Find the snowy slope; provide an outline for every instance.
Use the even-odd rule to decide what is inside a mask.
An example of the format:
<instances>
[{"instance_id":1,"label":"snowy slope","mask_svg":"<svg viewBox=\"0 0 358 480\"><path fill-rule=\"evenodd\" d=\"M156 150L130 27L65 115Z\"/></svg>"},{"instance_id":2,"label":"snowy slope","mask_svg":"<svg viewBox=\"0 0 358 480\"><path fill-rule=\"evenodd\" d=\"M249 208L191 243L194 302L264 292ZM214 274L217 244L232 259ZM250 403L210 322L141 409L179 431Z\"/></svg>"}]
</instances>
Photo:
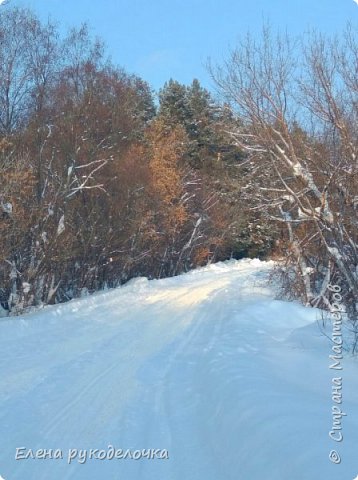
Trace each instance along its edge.
<instances>
[{"instance_id":1,"label":"snowy slope","mask_svg":"<svg viewBox=\"0 0 358 480\"><path fill-rule=\"evenodd\" d=\"M244 260L218 264L174 278L157 281L138 279L121 288L57 306L20 318L9 318L0 320L0 474L6 480L122 480L331 480L352 480L358 473L358 378L356 360L349 358L343 360L343 409L348 415L342 419L344 438L339 444L327 436L332 426L331 378L338 373L329 369L331 348L329 341L318 328L316 311L291 303L276 301L264 282L271 265L257 261ZM68 449L103 449L109 452L108 445L121 449L167 449L170 459L88 459L82 464L76 458L67 464ZM15 459L16 447L36 452L40 449L61 449L64 459ZM343 459L337 466L328 460L328 453L335 448Z\"/></svg>"}]
</instances>

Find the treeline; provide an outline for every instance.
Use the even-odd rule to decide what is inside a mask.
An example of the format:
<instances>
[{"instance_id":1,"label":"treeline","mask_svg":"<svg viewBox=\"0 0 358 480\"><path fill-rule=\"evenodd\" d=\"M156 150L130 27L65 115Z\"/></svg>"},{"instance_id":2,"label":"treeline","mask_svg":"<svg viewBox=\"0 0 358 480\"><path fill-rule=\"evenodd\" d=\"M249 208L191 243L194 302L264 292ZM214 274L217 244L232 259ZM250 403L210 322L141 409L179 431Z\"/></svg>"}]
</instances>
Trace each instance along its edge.
<instances>
[{"instance_id":1,"label":"treeline","mask_svg":"<svg viewBox=\"0 0 358 480\"><path fill-rule=\"evenodd\" d=\"M89 291L115 286L138 274L154 278L174 275L207 262L250 254L265 254L272 244L272 233L269 228L258 224L258 214L250 212L239 200L240 176L237 166L242 156L241 150L232 144L227 133L236 128L237 122L228 106L218 104L196 79L188 87L170 79L161 90L158 103L147 82L108 62L102 42L92 38L86 26L70 30L64 39L54 24L41 22L31 11L16 8L4 10L0 16L0 298L3 308L15 313L32 306L65 301Z\"/></svg>"}]
</instances>

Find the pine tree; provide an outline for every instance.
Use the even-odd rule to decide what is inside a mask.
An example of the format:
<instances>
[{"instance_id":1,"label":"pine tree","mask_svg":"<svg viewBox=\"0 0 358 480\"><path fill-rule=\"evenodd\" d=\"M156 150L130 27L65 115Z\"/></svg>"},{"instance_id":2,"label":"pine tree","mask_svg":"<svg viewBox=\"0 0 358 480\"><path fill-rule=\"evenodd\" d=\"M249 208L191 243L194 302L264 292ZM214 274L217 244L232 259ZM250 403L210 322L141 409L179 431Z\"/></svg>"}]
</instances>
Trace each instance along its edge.
<instances>
[{"instance_id":1,"label":"pine tree","mask_svg":"<svg viewBox=\"0 0 358 480\"><path fill-rule=\"evenodd\" d=\"M188 126L191 122L191 112L188 100L187 91L185 86L174 80L170 79L159 92L159 103L160 103L158 115L164 120L168 127L173 128L181 124L187 131Z\"/></svg>"}]
</instances>

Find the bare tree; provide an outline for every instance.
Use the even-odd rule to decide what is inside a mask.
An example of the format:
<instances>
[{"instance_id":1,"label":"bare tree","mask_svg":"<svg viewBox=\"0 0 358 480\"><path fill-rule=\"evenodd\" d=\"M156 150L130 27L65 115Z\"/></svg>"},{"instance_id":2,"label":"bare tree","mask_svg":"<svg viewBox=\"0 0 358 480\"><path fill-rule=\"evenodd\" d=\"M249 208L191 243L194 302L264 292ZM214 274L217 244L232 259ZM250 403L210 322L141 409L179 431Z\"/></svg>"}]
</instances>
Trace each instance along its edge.
<instances>
[{"instance_id":1,"label":"bare tree","mask_svg":"<svg viewBox=\"0 0 358 480\"><path fill-rule=\"evenodd\" d=\"M306 304L328 308L327 284L340 281L347 311L354 321L357 317L358 281L358 245L357 226L358 200L357 71L358 47L354 31L349 26L340 39L328 39L313 32L307 41L291 38L287 35L273 35L269 27L264 27L261 40L255 40L249 34L232 52L224 65L210 68L219 91L233 106L240 120L240 127L230 132L233 142L246 152L246 159L242 164L244 179L241 195L249 200L251 208L264 212L266 218L286 228L287 240L284 246L286 261L286 284L291 293L302 298Z\"/></svg>"},{"instance_id":2,"label":"bare tree","mask_svg":"<svg viewBox=\"0 0 358 480\"><path fill-rule=\"evenodd\" d=\"M55 65L56 49L55 45L56 31L53 25L49 24L43 26L31 12L25 9L16 8L3 11L0 17L0 132L6 134L11 133L25 124L33 108L39 110L43 105L46 93L45 89L49 81Z\"/></svg>"}]
</instances>

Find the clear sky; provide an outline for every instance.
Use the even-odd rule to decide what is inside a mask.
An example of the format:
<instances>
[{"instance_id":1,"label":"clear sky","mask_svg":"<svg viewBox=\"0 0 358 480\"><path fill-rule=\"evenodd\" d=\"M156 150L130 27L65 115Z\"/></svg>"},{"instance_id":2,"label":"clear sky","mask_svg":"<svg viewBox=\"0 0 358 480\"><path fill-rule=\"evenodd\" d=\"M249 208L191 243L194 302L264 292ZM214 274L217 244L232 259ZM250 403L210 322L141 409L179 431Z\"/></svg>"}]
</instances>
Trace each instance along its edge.
<instances>
[{"instance_id":1,"label":"clear sky","mask_svg":"<svg viewBox=\"0 0 358 480\"><path fill-rule=\"evenodd\" d=\"M92 32L102 38L113 61L122 66L129 72L138 74L157 89L167 80L172 77L184 83L190 83L193 78L198 78L203 85L210 88L211 82L204 65L208 57L218 62L222 59L230 46L234 46L239 34L250 30L254 32L259 31L264 20L269 20L272 25L297 33L301 33L313 27L324 32L337 32L350 20L354 25L358 25L358 5L352 0L10 0L8 5L0 8L7 8L12 5L31 7L43 20L49 16L58 21L65 27L79 25L85 21L91 26Z\"/></svg>"}]
</instances>

